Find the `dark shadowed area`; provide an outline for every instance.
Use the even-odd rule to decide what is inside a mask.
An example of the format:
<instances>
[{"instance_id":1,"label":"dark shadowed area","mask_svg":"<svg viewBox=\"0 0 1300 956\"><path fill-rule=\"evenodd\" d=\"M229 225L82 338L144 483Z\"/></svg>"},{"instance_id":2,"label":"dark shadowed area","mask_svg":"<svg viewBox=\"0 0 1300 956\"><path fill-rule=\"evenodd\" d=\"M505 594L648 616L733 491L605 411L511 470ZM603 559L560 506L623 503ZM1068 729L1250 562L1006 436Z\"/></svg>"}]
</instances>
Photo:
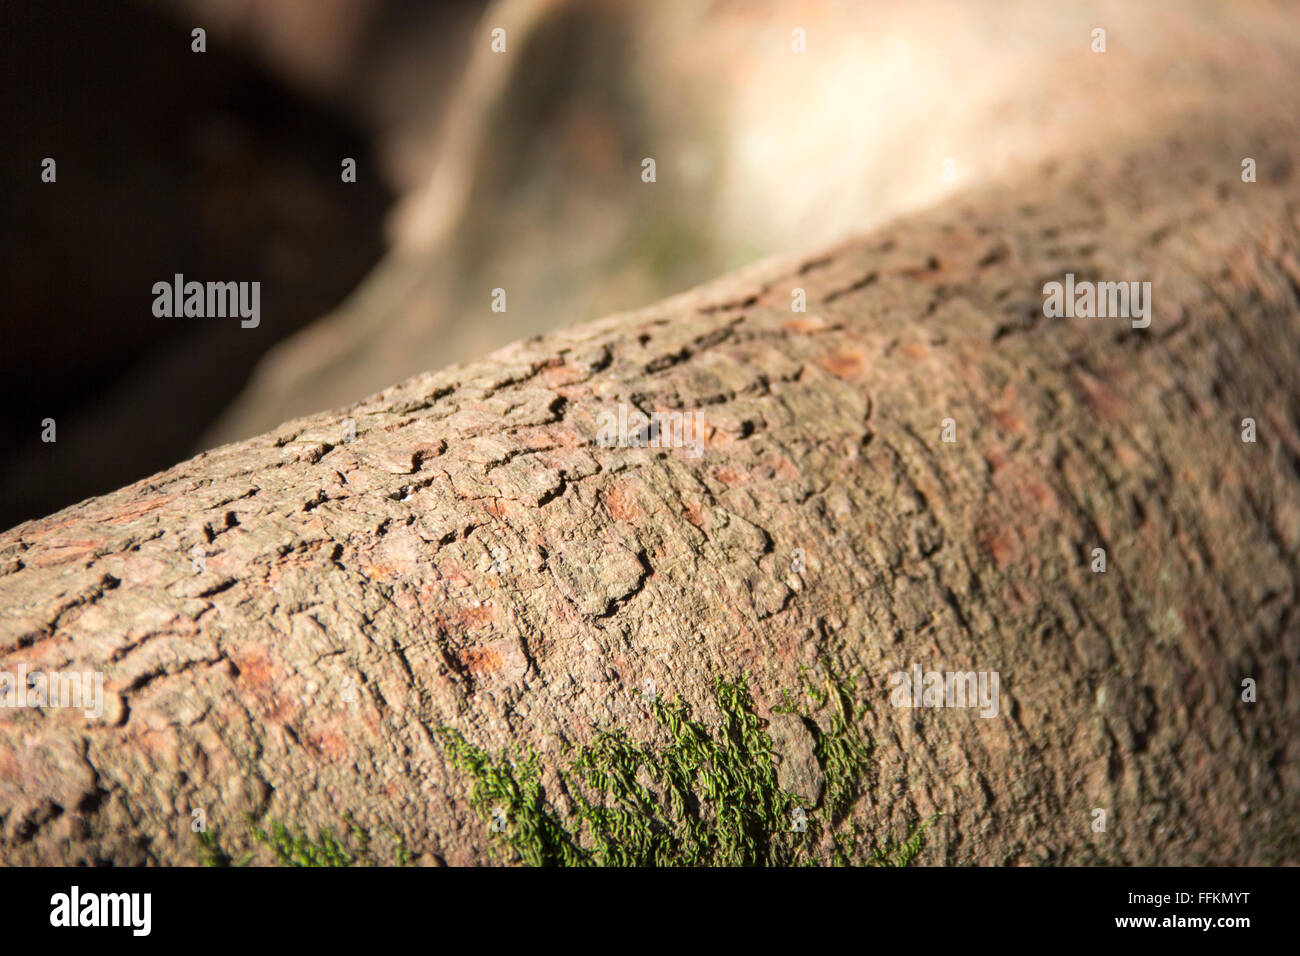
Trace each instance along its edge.
<instances>
[{"instance_id":1,"label":"dark shadowed area","mask_svg":"<svg viewBox=\"0 0 1300 956\"><path fill-rule=\"evenodd\" d=\"M209 36L208 53L193 53L189 27L137 3L5 2L0 38L4 131L5 199L0 205L0 285L5 291L0 317L0 389L5 414L0 415L0 525L9 526L141 477L187 455L200 434L244 385L255 362L269 347L336 305L382 254L381 218L392 197L373 173L345 186L340 179L340 160L353 156L363 170L372 168L368 140L348 117L298 94L251 58ZM155 318L151 286L178 273L199 281L261 281L260 325L241 330L238 318ZM40 441L46 418L56 421L56 445ZM55 159L55 183L41 182L43 158Z\"/></svg>"}]
</instances>

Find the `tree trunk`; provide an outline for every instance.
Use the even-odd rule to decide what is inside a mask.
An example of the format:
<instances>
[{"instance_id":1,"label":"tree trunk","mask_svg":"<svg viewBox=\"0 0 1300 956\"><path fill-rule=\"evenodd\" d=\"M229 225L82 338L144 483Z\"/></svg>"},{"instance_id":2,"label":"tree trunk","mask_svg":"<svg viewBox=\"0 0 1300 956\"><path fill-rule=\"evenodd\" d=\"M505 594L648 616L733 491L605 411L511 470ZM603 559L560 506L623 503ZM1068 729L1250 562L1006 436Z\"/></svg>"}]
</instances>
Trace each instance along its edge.
<instances>
[{"instance_id":1,"label":"tree trunk","mask_svg":"<svg viewBox=\"0 0 1300 956\"><path fill-rule=\"evenodd\" d=\"M1297 557L1300 540L1300 221L1293 149L1269 129L1212 113L1132 148L1108 143L1107 158L1062 163L819 253L762 265L658 305L516 344L482 362L414 378L342 411L305 418L0 535L0 659L6 672L102 672L106 704L98 720L66 707L0 709L0 858L10 863L194 863L194 810L238 850L248 843L243 814L306 826L392 828L418 859L459 863L485 861L494 834L469 808L470 781L450 763L435 729L448 724L477 746L531 745L553 766L563 740L582 742L603 726L648 739L657 731L641 696L647 681L713 722L712 679L745 673L762 716L824 667L856 673L872 761L850 819L874 842L903 837L938 812L919 860L931 863L1259 863L1300 860ZM1070 274L1078 281L1151 281L1151 318L1045 318L1043 285ZM1002 693L996 718L964 709L895 706L892 673L922 671L997 672ZM601 445L602 411L699 411L701 450ZM1240 158L1258 159L1259 183L1241 182ZM1258 442L1243 441L1243 418L1256 422ZM1243 701L1244 679L1257 682L1257 701Z\"/></svg>"}]
</instances>

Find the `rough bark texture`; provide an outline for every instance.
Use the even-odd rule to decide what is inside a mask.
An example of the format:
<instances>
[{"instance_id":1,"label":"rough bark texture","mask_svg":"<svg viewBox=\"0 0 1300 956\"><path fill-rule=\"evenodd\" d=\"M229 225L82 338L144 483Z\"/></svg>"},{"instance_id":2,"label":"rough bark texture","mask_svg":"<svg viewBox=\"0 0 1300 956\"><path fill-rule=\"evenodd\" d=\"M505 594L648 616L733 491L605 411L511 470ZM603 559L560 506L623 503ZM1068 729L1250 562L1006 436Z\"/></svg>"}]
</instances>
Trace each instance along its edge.
<instances>
[{"instance_id":1,"label":"rough bark texture","mask_svg":"<svg viewBox=\"0 0 1300 956\"><path fill-rule=\"evenodd\" d=\"M1166 132L1101 160L1063 164L817 254L762 266L654 307L523 342L478 363L414 378L341 412L304 418L0 536L0 659L8 670L102 669L112 694L102 721L65 710L0 710L0 856L7 862L193 863L192 807L232 835L246 812L307 825L391 825L418 857L463 864L487 859L488 828L467 809L468 782L449 767L431 728L448 723L484 747L524 741L547 755L605 725L655 732L639 692L646 678L709 715L708 680L746 670L762 710L822 657L861 673L875 762L854 819L878 839L942 810L920 860L932 863L1256 863L1300 860L1296 587L1300 532L1300 186L1294 177L1293 132L1204 117L1191 133ZM890 706L888 674L913 666L1000 672L1002 715ZM1151 280L1155 306L1149 330L1120 319L1044 319L1041 286L1069 271L1082 280ZM596 415L621 401L652 409L701 410L705 452L597 446ZM1240 182L1241 156L1259 158L1260 183ZM792 288L806 289L808 313L791 313ZM1107 573L1089 571L1094 547L1107 549ZM1258 444L1239 438L1245 416L1258 421ZM1239 699L1244 677L1258 681L1258 703ZM1093 808L1109 811L1107 832L1092 832ZM955 420L957 442L940 442L942 419Z\"/></svg>"}]
</instances>

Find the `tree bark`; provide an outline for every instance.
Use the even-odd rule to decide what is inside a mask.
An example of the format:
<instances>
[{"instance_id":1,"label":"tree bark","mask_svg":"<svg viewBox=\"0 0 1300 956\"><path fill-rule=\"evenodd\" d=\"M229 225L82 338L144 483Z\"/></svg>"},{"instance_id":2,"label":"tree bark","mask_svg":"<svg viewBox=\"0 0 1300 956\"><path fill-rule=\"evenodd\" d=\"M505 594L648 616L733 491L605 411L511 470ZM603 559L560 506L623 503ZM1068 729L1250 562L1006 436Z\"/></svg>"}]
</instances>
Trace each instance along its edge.
<instances>
[{"instance_id":1,"label":"tree bark","mask_svg":"<svg viewBox=\"0 0 1300 956\"><path fill-rule=\"evenodd\" d=\"M1300 220L1293 148L1271 128L1211 113L1135 147L1109 143L1105 158L1064 162L815 254L767 263L652 307L522 342L482 361L411 379L344 410L304 418L0 535L0 661L8 672L101 671L108 705L98 721L60 708L0 710L0 858L9 863L194 863L193 810L232 839L246 814L316 826L391 827L423 861L486 861L491 832L468 808L469 782L450 766L433 730L446 723L489 750L522 742L553 758L561 740L588 740L597 725L653 733L639 690L647 679L711 719L711 678L745 672L763 714L823 659L858 673L874 760L853 818L871 838L899 837L936 812L922 863L1264 863L1300 860L1297 561L1300 538ZM1088 281L1151 281L1152 324L1137 330L1124 318L1044 318L1042 286L1069 273ZM922 670L998 672L1000 715L891 705L891 673ZM643 410L699 411L704 450L600 446L597 417L622 402ZM1240 156L1259 159L1259 183L1241 182ZM1258 442L1241 440L1245 417L1257 422ZM1243 679L1257 681L1257 702L1242 701ZM1094 548L1105 549L1107 571L1092 572ZM791 311L796 288L806 292L807 313Z\"/></svg>"}]
</instances>

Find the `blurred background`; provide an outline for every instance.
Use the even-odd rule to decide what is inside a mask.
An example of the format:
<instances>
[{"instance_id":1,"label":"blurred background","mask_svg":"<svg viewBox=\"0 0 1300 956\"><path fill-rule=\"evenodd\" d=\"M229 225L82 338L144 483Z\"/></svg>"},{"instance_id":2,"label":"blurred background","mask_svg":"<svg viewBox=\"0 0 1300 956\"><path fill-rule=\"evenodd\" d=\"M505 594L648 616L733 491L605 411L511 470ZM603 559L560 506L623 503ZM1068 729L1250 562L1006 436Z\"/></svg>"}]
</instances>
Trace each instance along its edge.
<instances>
[{"instance_id":1,"label":"blurred background","mask_svg":"<svg viewBox=\"0 0 1300 956\"><path fill-rule=\"evenodd\" d=\"M2 0L4 201L0 211L0 364L5 407L0 418L0 526L6 527L146 476L204 448L260 433L289 418L350 403L405 377L482 355L520 337L651 302L756 259L837 239L995 179L1013 181L1047 158L1149 135L1161 125L1184 121L1208 99L1294 75L1298 16L1283 0L1042 3L1038 0L657 0L653 3L612 0ZM155 318L152 285L178 273L193 281L261 281L261 325L243 330L237 319ZM340 180L343 158L357 160L357 183ZM43 158L57 160L57 182L41 182ZM57 421L57 443L40 441L45 418ZM206 30L206 53L192 52L192 29ZM506 290L506 312L491 310L495 288ZM655 160L655 182L643 181L644 159Z\"/></svg>"}]
</instances>

